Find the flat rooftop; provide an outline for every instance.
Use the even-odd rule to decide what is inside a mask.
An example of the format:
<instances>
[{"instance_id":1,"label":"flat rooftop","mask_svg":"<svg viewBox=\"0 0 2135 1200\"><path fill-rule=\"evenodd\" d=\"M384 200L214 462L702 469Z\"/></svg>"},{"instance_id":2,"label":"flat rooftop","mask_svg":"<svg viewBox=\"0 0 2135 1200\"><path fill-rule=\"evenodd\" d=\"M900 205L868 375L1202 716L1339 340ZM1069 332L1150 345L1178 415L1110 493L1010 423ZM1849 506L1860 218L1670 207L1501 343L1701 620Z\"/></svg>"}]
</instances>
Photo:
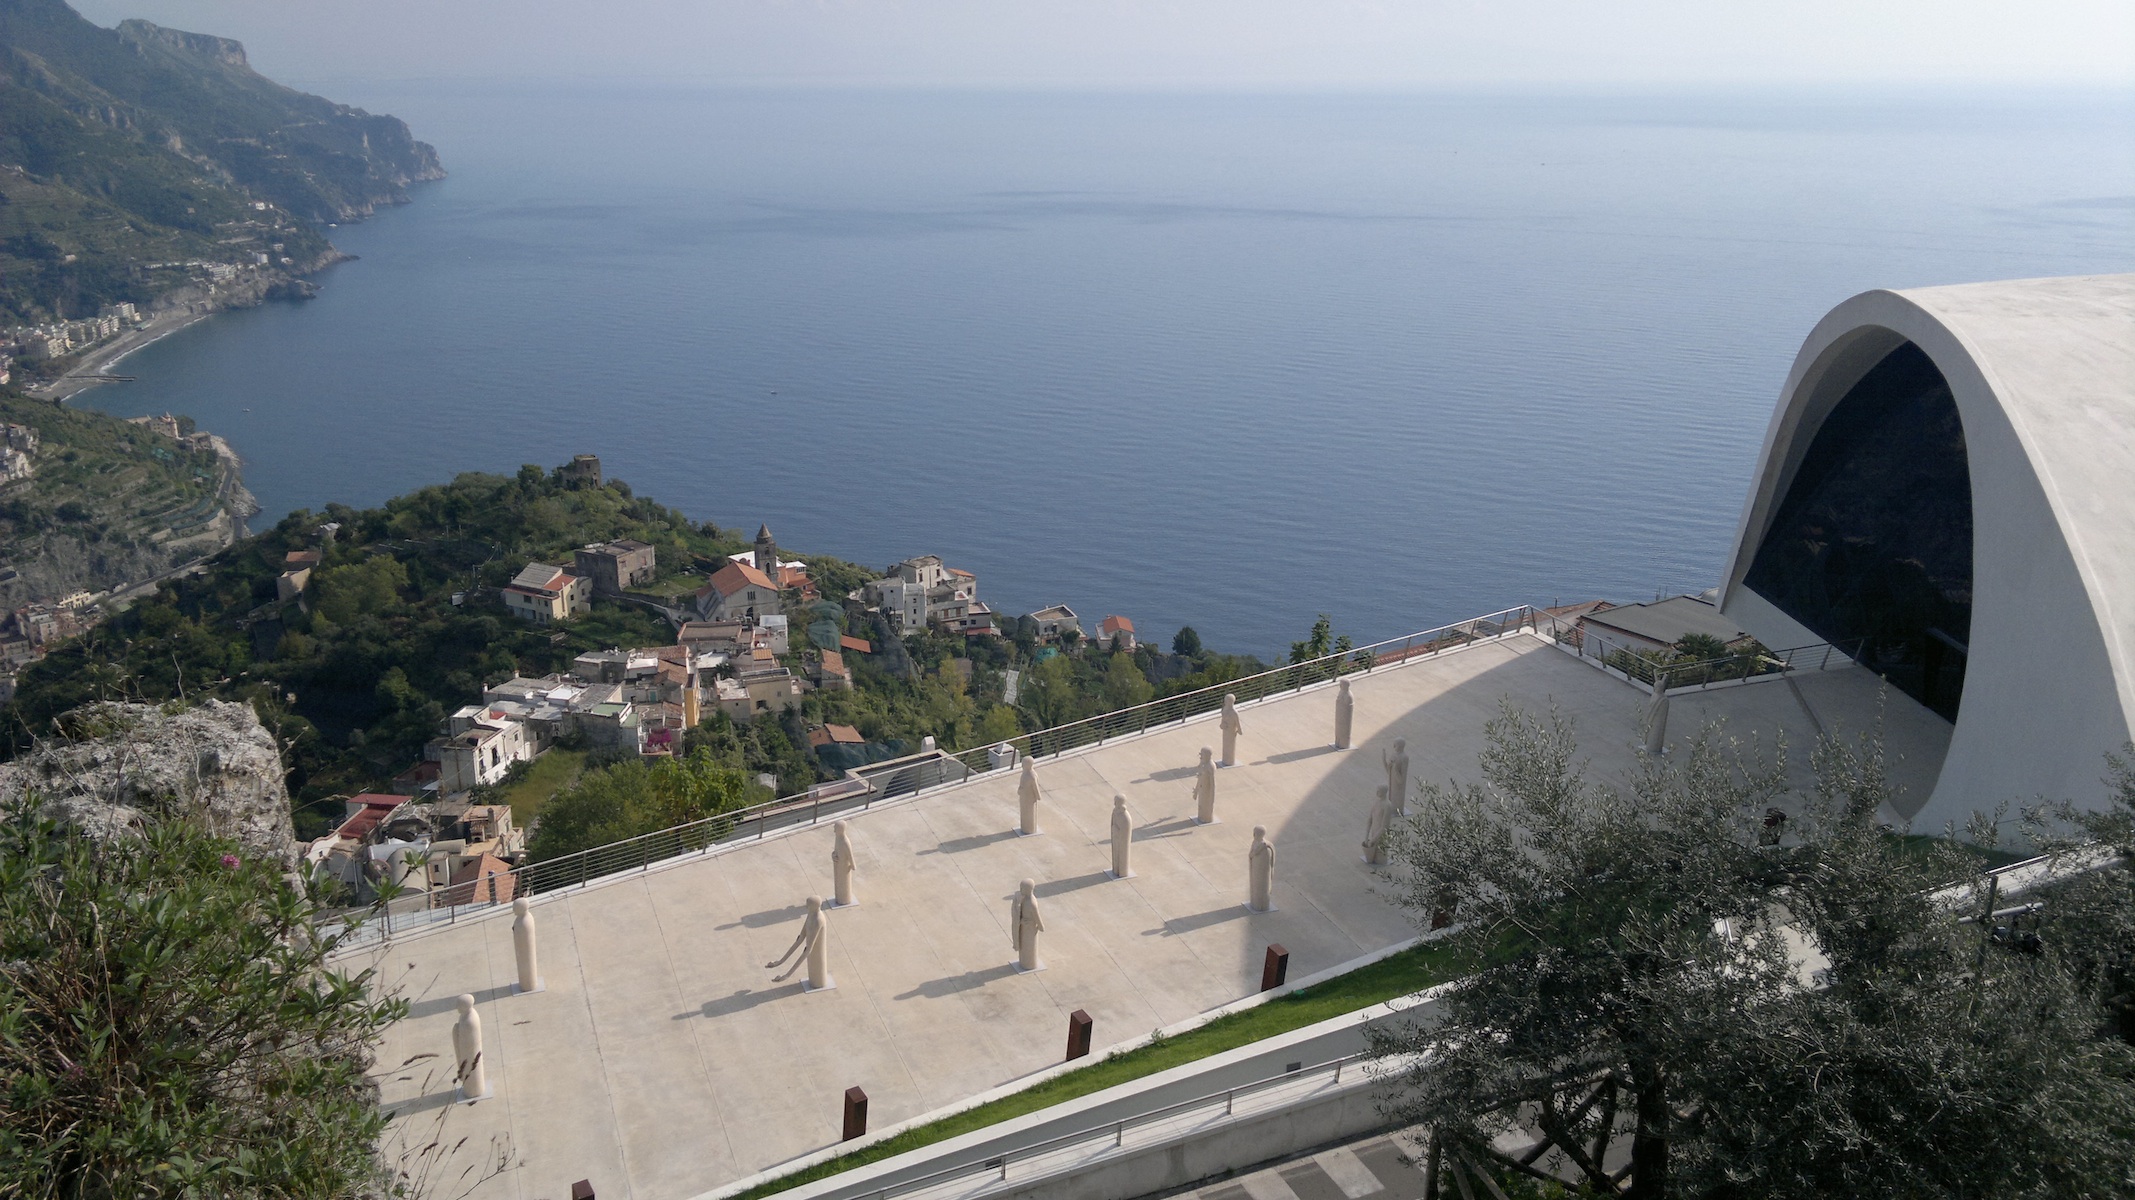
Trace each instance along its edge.
<instances>
[{"instance_id":1,"label":"flat rooftop","mask_svg":"<svg viewBox=\"0 0 2135 1200\"><path fill-rule=\"evenodd\" d=\"M763 968L795 939L808 895L831 895L829 826L732 846L535 902L545 992L516 996L509 910L360 952L412 1001L411 1015L388 1031L377 1063L383 1101L420 1145L444 1114L442 1137L468 1145L447 1176L507 1140L517 1164L474 1189L475 1199L559 1197L583 1177L604 1197L682 1200L837 1141L844 1089L864 1087L878 1130L1058 1063L1073 1009L1090 1012L1098 1050L1253 994L1267 943L1286 945L1294 978L1347 962L1411 937L1415 928L1389 900L1390 879L1362 863L1359 843L1391 739L1407 738L1413 780L1474 780L1486 722L1504 699L1573 716L1592 780L1626 778L1646 694L1527 633L1352 677L1355 748L1333 750L1331 686L1242 707L1241 765L1219 771L1218 825L1194 825L1193 774L1200 746L1219 744L1211 717L1040 763L1042 835L1017 837L1016 773L1007 771L851 815L859 905L829 915L832 991L811 993ZM1676 696L1669 727L1681 736L1723 716L1735 735L1788 736L1793 777L1809 781L1808 750L1819 731L1883 728L1905 818L1927 797L1947 746L1950 726L1863 670L1852 668ZM464 992L478 998L492 1099L452 1105L453 998ZM1044 972L1016 974L1007 925L1009 898L1024 877L1039 883ZM1274 913L1246 911L1248 842L1260 823L1278 848ZM1131 879L1108 877L1111 797L1123 793L1138 824Z\"/></svg>"}]
</instances>

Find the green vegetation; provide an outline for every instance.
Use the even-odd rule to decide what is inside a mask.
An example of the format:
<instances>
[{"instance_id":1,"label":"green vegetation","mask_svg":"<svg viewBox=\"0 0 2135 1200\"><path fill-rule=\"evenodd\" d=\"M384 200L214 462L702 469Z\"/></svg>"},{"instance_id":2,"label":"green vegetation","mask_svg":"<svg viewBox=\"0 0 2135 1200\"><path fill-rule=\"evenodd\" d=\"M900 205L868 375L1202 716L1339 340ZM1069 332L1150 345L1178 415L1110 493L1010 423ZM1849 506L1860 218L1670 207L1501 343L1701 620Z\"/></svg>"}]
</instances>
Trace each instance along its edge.
<instances>
[{"instance_id":1,"label":"green vegetation","mask_svg":"<svg viewBox=\"0 0 2135 1200\"><path fill-rule=\"evenodd\" d=\"M489 803L505 803L512 811L514 824L521 829L529 828L551 798L575 784L586 767L588 755L587 751L556 745L535 760L521 764L485 800Z\"/></svg>"},{"instance_id":2,"label":"green vegetation","mask_svg":"<svg viewBox=\"0 0 2135 1200\"><path fill-rule=\"evenodd\" d=\"M213 557L204 573L172 584L22 671L10 725L18 747L62 713L98 698L166 699L204 694L250 701L286 744L301 833L321 829L330 797L376 788L416 760L452 708L478 701L484 683L565 668L576 654L618 645L667 644L674 634L665 619L640 605L600 603L586 616L555 629L527 626L505 612L497 591L529 559L568 563L574 546L630 536L656 545L663 570L686 571L693 560L739 549L739 540L632 494L625 483L584 489L529 466L512 478L473 474L359 512L336 504L322 514L300 512ZM289 550L323 550L308 603L278 602L275 585ZM342 527L332 542L315 532L327 520Z\"/></svg>"},{"instance_id":3,"label":"green vegetation","mask_svg":"<svg viewBox=\"0 0 2135 1200\"><path fill-rule=\"evenodd\" d=\"M1513 1115L1540 1128L1579 1174L1582 1193L1640 1198L1850 1196L2125 1196L2135 1155L2135 1048L2125 1036L2134 891L2126 868L2097 872L1979 923L1992 893L1953 903L1937 890L1979 879L1980 857L1950 841L1924 846L1886 836L1875 817L1890 796L1879 744L1824 741L1815 754L1818 784L1774 839L1760 818L1787 790L1784 768L1756 760L1709 729L1672 761L1648 760L1626 790L1587 784L1568 724L1507 708L1489 727L1480 785L1421 788L1421 812L1399 832L1398 857L1409 869L1403 901L1419 916L1453 912L1475 932L1447 942L1454 985L1432 1024L1374 1030L1375 1053L1407 1056L1396 1118L1435 1131L1434 1153L1452 1174L1537 1170L1501 1152L1497 1138ZM2119 760L2115 810L2078 829L2122 840L2135 825L2135 775Z\"/></svg>"},{"instance_id":4,"label":"green vegetation","mask_svg":"<svg viewBox=\"0 0 2135 1200\"><path fill-rule=\"evenodd\" d=\"M386 1118L376 1107L365 1069L379 1030L405 1012L405 1004L375 994L370 973L345 974L325 961L331 942L310 935L311 901L283 886L280 863L242 859L236 846L179 821L105 843L56 829L20 806L0 817L0 1195L43 1198L182 1196L351 1198L404 1192L374 1155Z\"/></svg>"},{"instance_id":5,"label":"green vegetation","mask_svg":"<svg viewBox=\"0 0 2135 1200\"><path fill-rule=\"evenodd\" d=\"M377 204L404 201L406 183L440 175L435 153L392 117L375 116L280 86L252 72L238 43L130 20L107 30L83 20L60 0L0 0L0 325L90 315L102 304L126 300L143 304L193 278L184 270L154 266L192 260L249 263L252 251L285 255L304 271L332 254L316 224L360 217Z\"/></svg>"},{"instance_id":6,"label":"green vegetation","mask_svg":"<svg viewBox=\"0 0 2135 1200\"><path fill-rule=\"evenodd\" d=\"M684 758L636 759L590 770L568 789L550 799L528 847L528 862L539 862L691 822L741 807L748 797L743 771L718 762L709 750L700 748Z\"/></svg>"},{"instance_id":7,"label":"green vegetation","mask_svg":"<svg viewBox=\"0 0 2135 1200\"><path fill-rule=\"evenodd\" d=\"M1192 1030L1113 1055L1002 1098L904 1132L899 1135L754 1188L736 1200L751 1200L783 1191L1198 1060L1428 988L1449 979L1453 957L1435 945L1422 945L1239 1013L1224 1016Z\"/></svg>"},{"instance_id":8,"label":"green vegetation","mask_svg":"<svg viewBox=\"0 0 2135 1200\"><path fill-rule=\"evenodd\" d=\"M657 610L632 602L595 601L591 612L554 627L533 627L507 614L498 591L528 560L569 563L576 546L628 537L654 545L661 574L649 591L689 592L705 569L745 546L739 537L638 496L621 480L596 488L529 465L512 477L472 474L360 511L332 504L322 513L302 512L209 558L201 574L175 582L23 670L8 716L10 742L19 747L65 712L98 698L163 700L201 695L248 700L285 743L301 836L321 833L340 796L379 788L416 761L452 710L479 701L483 687L510 677L567 670L576 655L604 648L671 644L675 630ZM928 735L951 751L989 745L1024 732L1235 679L1263 668L1252 658L1160 651L1060 653L1030 637L971 638L932 631L896 638L879 616L829 599L806 605L788 595L795 636L785 666L805 673L814 650L851 631L872 641L877 652L847 656L855 688L812 690L790 711L740 724L715 711L685 737L684 750L744 776L747 800L770 798L754 777L775 776L778 794L791 796L850 767L914 749ZM567 759L532 769L498 789L526 822L571 778ZM873 573L835 558L802 556L824 595L840 595ZM303 549L322 553L302 599L277 598L287 554ZM123 444L147 445L151 434L103 418L46 407L55 421L87 422ZM866 746L807 749L808 728L829 723L855 725ZM638 828L632 819L600 819L576 825L580 837ZM1003 702L1007 670L1025 671L1017 706ZM112 450L82 471L128 462Z\"/></svg>"},{"instance_id":9,"label":"green vegetation","mask_svg":"<svg viewBox=\"0 0 2135 1200\"><path fill-rule=\"evenodd\" d=\"M131 553L155 554L162 543L198 534L225 508L219 501L225 471L214 452L193 450L155 430L102 414L33 400L0 387L0 421L35 429L40 439L32 478L0 497L0 553L18 564L93 554L121 562ZM79 581L91 591L121 580L87 568Z\"/></svg>"}]
</instances>

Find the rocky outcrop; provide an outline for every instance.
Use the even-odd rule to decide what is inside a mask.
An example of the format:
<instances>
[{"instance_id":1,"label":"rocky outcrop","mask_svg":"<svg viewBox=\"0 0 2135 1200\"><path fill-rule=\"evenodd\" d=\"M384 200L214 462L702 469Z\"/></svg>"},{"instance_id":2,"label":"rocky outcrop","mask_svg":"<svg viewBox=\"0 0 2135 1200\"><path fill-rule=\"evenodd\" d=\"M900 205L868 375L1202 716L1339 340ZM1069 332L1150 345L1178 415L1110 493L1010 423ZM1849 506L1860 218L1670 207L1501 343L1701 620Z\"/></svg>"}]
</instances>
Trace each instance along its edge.
<instances>
[{"instance_id":1,"label":"rocky outcrop","mask_svg":"<svg viewBox=\"0 0 2135 1200\"><path fill-rule=\"evenodd\" d=\"M48 817L101 838L121 837L173 816L199 819L215 834L237 840L247 852L294 869L296 858L289 799L277 745L249 705L208 700L190 707L103 703L76 710L60 720L68 735L45 741L14 761L0 765L0 801L12 802L27 794L40 801Z\"/></svg>"}]
</instances>

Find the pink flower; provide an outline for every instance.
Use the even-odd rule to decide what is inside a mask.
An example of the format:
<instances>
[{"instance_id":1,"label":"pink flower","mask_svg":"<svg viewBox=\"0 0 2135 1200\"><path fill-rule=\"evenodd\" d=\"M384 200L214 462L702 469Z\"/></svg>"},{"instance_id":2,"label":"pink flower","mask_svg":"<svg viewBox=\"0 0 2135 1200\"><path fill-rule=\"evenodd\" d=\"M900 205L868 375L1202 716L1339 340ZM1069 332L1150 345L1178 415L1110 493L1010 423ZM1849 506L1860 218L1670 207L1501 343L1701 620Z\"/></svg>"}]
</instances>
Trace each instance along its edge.
<instances>
[{"instance_id":1,"label":"pink flower","mask_svg":"<svg viewBox=\"0 0 2135 1200\"><path fill-rule=\"evenodd\" d=\"M226 854L221 857L222 866L226 869L234 870L240 866L240 859L235 854Z\"/></svg>"}]
</instances>

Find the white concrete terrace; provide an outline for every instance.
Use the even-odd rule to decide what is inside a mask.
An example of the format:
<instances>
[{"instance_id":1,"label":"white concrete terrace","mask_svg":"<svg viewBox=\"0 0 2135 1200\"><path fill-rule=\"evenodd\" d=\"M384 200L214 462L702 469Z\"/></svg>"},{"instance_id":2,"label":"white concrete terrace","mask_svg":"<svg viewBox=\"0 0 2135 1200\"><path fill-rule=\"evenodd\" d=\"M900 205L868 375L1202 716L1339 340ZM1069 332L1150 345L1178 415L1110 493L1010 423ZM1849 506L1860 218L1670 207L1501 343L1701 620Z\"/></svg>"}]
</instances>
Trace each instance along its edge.
<instances>
[{"instance_id":1,"label":"white concrete terrace","mask_svg":"<svg viewBox=\"0 0 2135 1200\"><path fill-rule=\"evenodd\" d=\"M1389 901L1390 880L1362 863L1358 845L1391 739L1407 738L1414 780L1474 779L1485 724L1503 700L1573 716L1593 780L1621 780L1632 767L1645 693L1526 632L1349 677L1356 701L1354 749L1332 750L1331 684L1241 707L1240 766L1219 771L1219 824L1195 826L1191 776L1199 747L1217 744L1213 716L1042 761L1041 836L1016 837L1015 773L1000 772L851 815L860 904L830 915L832 991L810 993L762 968L794 939L805 896L830 894L828 827L801 828L536 899L545 992L516 996L509 910L359 952L412 1001L411 1015L388 1031L378 1061L382 1100L419 1145L442 1112L445 1139L467 1139L461 1165L508 1141L516 1165L473 1190L478 1200L565 1196L573 1179L591 1178L601 1196L680 1200L836 1142L845 1087L865 1088L875 1129L924 1114L1057 1063L1073 1009L1093 1015L1097 1052L1255 993L1267 943L1288 947L1293 978L1350 961L1414 936L1411 921ZM1794 779L1808 783L1808 748L1819 731L1862 732L1882 719L1894 778L1912 811L1933 788L1950 727L1865 671L1845 669L1677 695L1670 724L1676 739L1722 717L1737 736L1788 737ZM475 994L484 1024L490 1100L453 1105L450 1033L458 994ZM1011 969L1007 901L1021 878L1038 880L1046 971L1022 976ZM1258 823L1279 848L1274 913L1246 911L1246 848ZM1107 837L1113 793L1125 794L1138 826L1132 879L1110 879Z\"/></svg>"}]
</instances>

